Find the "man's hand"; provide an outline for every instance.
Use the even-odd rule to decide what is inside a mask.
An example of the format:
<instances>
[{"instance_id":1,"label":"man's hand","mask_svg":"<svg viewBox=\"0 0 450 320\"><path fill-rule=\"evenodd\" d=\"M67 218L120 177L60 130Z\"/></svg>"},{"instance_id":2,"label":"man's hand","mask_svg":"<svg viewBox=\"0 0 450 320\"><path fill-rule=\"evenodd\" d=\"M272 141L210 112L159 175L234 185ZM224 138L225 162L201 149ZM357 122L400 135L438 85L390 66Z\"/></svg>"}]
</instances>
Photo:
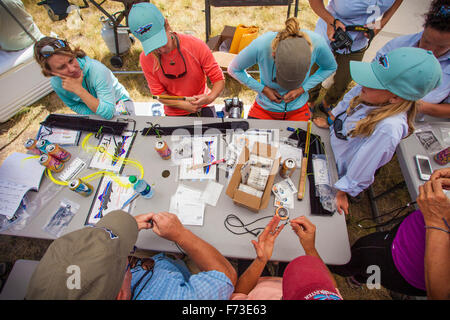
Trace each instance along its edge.
<instances>
[{"instance_id":1,"label":"man's hand","mask_svg":"<svg viewBox=\"0 0 450 320\"><path fill-rule=\"evenodd\" d=\"M82 85L84 75L81 71L81 76L77 78L73 78L65 76L57 72L52 72L53 75L56 76L60 77L62 81L62 85L63 89L76 94L79 95L79 92L84 89Z\"/></svg>"},{"instance_id":2,"label":"man's hand","mask_svg":"<svg viewBox=\"0 0 450 320\"><path fill-rule=\"evenodd\" d=\"M257 259L264 263L270 260L271 256L272 256L274 244L275 240L280 233L284 227L284 223L278 228L277 228L280 221L280 217L274 216L270 222L267 225L264 230L259 236L257 241L253 240L251 241L255 249L257 255Z\"/></svg>"},{"instance_id":3,"label":"man's hand","mask_svg":"<svg viewBox=\"0 0 450 320\"><path fill-rule=\"evenodd\" d=\"M327 35L329 39L331 42L335 41L334 37L335 31L334 27L330 24L327 24ZM340 20L336 20L335 26L336 30L339 28L340 28L344 31L346 30L345 26Z\"/></svg>"},{"instance_id":4,"label":"man's hand","mask_svg":"<svg viewBox=\"0 0 450 320\"><path fill-rule=\"evenodd\" d=\"M278 103L281 103L282 99L282 97L276 90L269 87L265 86L262 92L270 101Z\"/></svg>"},{"instance_id":5,"label":"man's hand","mask_svg":"<svg viewBox=\"0 0 450 320\"><path fill-rule=\"evenodd\" d=\"M153 227L153 231L159 236L168 240L173 241L177 243L183 236L183 235L187 230L181 223L177 216L174 214L166 212L160 212L162 213L155 214L152 218L154 226Z\"/></svg>"},{"instance_id":6,"label":"man's hand","mask_svg":"<svg viewBox=\"0 0 450 320\"><path fill-rule=\"evenodd\" d=\"M147 213L149 214L144 214L138 215L134 217L138 225L138 229L139 231L143 229L149 229L153 227L153 223L152 219L155 214L156 213Z\"/></svg>"},{"instance_id":7,"label":"man's hand","mask_svg":"<svg viewBox=\"0 0 450 320\"><path fill-rule=\"evenodd\" d=\"M293 230L297 235L304 250L306 255L310 255L316 252L315 245L315 238L316 226L308 219L304 216L300 216L290 221L290 224Z\"/></svg>"},{"instance_id":8,"label":"man's hand","mask_svg":"<svg viewBox=\"0 0 450 320\"><path fill-rule=\"evenodd\" d=\"M447 227L442 219L444 218L448 222L450 222L450 200L443 191L443 185L447 179L439 178L438 179L430 180L423 185L419 187L419 195L416 200L419 207L422 213L427 226L433 226L447 229Z\"/></svg>"},{"instance_id":9,"label":"man's hand","mask_svg":"<svg viewBox=\"0 0 450 320\"><path fill-rule=\"evenodd\" d=\"M294 89L290 91L283 96L283 100L287 103L288 103L295 100L296 99L304 93L304 90L301 86L300 88Z\"/></svg>"},{"instance_id":10,"label":"man's hand","mask_svg":"<svg viewBox=\"0 0 450 320\"><path fill-rule=\"evenodd\" d=\"M343 210L344 212L347 216L349 212L348 210L349 206L347 194L344 192L339 190L336 195L336 204L337 210L339 214L343 214L342 213Z\"/></svg>"},{"instance_id":11,"label":"man's hand","mask_svg":"<svg viewBox=\"0 0 450 320\"><path fill-rule=\"evenodd\" d=\"M207 105L211 103L211 101L209 95L203 94L201 95L196 95L192 97L196 99L197 100L191 101L190 102L191 104L198 107L202 107L203 105Z\"/></svg>"}]
</instances>

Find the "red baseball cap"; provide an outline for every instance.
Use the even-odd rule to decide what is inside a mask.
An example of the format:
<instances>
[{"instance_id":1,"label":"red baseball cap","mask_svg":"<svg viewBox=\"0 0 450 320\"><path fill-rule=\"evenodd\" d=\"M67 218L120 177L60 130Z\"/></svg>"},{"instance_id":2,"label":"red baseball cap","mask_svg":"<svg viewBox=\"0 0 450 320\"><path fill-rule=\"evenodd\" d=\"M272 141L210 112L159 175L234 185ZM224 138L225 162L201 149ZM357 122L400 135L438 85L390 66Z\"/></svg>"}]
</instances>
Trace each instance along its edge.
<instances>
[{"instance_id":1,"label":"red baseball cap","mask_svg":"<svg viewBox=\"0 0 450 320\"><path fill-rule=\"evenodd\" d=\"M282 281L283 299L286 300L342 300L341 296L335 287L328 271L325 265L320 258L312 256L300 256L289 263L284 272Z\"/></svg>"}]
</instances>

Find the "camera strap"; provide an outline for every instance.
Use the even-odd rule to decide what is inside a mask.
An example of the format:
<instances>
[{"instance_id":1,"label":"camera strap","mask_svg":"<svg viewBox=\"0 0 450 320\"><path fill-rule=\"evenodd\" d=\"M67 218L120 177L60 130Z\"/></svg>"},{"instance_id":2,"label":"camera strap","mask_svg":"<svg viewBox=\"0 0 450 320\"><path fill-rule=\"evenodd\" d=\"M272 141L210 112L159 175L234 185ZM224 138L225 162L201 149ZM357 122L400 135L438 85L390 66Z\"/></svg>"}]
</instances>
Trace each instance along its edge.
<instances>
[{"instance_id":1,"label":"camera strap","mask_svg":"<svg viewBox=\"0 0 450 320\"><path fill-rule=\"evenodd\" d=\"M371 29L361 25L350 25L345 27L346 29L346 31L363 32L367 33L369 36L368 43L366 47L367 48L369 47L375 35L373 29ZM354 53L358 51L354 51L350 50L350 53Z\"/></svg>"}]
</instances>

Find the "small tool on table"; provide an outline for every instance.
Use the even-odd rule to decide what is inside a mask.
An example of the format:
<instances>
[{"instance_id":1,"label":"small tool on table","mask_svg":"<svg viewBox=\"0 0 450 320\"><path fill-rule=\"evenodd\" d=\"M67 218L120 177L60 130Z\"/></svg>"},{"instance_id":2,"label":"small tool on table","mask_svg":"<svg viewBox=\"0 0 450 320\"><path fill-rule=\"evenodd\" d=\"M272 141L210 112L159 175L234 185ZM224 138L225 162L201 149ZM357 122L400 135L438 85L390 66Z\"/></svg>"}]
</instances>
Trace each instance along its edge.
<instances>
[{"instance_id":1,"label":"small tool on table","mask_svg":"<svg viewBox=\"0 0 450 320\"><path fill-rule=\"evenodd\" d=\"M192 165L193 166L189 167L189 170L193 170L202 168L208 166L210 166L222 163L223 162L225 162L225 159L221 159L221 160L214 161L210 163L203 163Z\"/></svg>"}]
</instances>

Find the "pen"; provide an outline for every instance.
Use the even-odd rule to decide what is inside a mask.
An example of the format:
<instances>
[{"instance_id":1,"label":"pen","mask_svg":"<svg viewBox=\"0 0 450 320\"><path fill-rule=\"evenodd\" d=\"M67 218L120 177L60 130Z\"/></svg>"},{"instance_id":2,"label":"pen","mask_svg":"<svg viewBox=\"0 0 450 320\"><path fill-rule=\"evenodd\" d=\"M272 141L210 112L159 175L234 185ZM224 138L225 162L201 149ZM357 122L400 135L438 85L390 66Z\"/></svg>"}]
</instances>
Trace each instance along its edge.
<instances>
[{"instance_id":1,"label":"pen","mask_svg":"<svg viewBox=\"0 0 450 320\"><path fill-rule=\"evenodd\" d=\"M140 195L140 194L141 193L137 192L134 194L126 201L125 202L122 206L121 210L123 210L126 206Z\"/></svg>"}]
</instances>

